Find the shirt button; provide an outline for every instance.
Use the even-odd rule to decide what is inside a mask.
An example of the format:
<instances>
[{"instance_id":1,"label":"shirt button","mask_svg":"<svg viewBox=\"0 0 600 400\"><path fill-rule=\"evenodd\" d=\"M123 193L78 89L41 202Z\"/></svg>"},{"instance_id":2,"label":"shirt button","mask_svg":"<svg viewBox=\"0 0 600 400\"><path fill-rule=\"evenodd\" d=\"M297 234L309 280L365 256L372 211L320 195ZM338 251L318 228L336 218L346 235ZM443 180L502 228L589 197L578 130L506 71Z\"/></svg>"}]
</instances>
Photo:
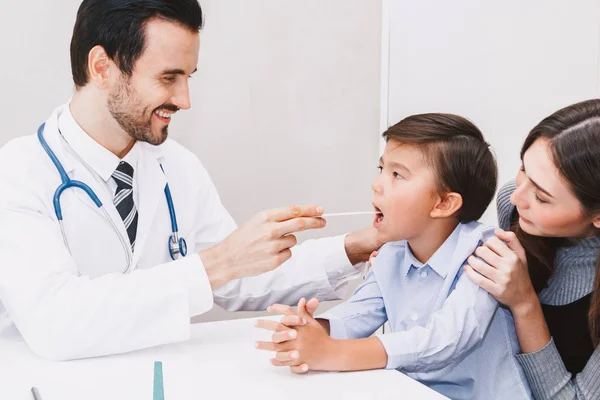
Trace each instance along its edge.
<instances>
[{"instance_id":1,"label":"shirt button","mask_svg":"<svg viewBox=\"0 0 600 400\"><path fill-rule=\"evenodd\" d=\"M427 275L427 271L422 271L420 275L422 279L423 278L426 278L428 274Z\"/></svg>"},{"instance_id":2,"label":"shirt button","mask_svg":"<svg viewBox=\"0 0 600 400\"><path fill-rule=\"evenodd\" d=\"M417 321L418 319L418 313L415 312L411 314L410 319L413 321Z\"/></svg>"}]
</instances>

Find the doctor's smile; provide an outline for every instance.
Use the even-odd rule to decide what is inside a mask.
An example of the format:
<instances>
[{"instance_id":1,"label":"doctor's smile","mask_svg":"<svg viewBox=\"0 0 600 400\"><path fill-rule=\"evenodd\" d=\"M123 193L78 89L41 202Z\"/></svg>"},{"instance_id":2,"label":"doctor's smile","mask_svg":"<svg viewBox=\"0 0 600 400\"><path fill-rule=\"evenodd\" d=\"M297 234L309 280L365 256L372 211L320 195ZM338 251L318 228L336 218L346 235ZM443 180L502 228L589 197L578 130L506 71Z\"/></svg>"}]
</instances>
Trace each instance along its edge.
<instances>
[{"instance_id":1,"label":"doctor's smile","mask_svg":"<svg viewBox=\"0 0 600 400\"><path fill-rule=\"evenodd\" d=\"M174 110L176 111L171 111L165 108L160 108L155 111L154 114L158 117L160 121L165 123L168 124L171 120L172 115L176 113L178 109Z\"/></svg>"}]
</instances>

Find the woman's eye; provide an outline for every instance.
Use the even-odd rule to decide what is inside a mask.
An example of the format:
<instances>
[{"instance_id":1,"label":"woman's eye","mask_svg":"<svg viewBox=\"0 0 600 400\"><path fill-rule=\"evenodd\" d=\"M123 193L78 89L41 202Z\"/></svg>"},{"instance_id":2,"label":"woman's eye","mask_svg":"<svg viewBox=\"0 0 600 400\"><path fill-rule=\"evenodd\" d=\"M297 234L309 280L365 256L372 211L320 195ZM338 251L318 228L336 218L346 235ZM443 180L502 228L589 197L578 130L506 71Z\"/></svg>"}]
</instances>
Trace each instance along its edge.
<instances>
[{"instance_id":1,"label":"woman's eye","mask_svg":"<svg viewBox=\"0 0 600 400\"><path fill-rule=\"evenodd\" d=\"M534 196L536 201L543 204L543 203L547 203L547 201L545 201L538 196L537 193L534 192Z\"/></svg>"}]
</instances>

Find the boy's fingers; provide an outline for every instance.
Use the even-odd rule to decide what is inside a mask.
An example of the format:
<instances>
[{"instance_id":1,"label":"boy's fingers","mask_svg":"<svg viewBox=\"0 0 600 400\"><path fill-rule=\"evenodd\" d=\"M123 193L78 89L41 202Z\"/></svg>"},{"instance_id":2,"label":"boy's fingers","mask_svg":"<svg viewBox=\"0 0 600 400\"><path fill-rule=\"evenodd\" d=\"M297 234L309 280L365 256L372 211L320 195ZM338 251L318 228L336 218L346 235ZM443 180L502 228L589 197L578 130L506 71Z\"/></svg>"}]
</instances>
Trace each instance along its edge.
<instances>
[{"instance_id":1,"label":"boy's fingers","mask_svg":"<svg viewBox=\"0 0 600 400\"><path fill-rule=\"evenodd\" d=\"M260 319L262 320L257 320L254 325L256 328L268 330L276 332L282 331L288 329L287 324L283 324L277 321L268 320L264 320ZM282 321L283 323L283 318Z\"/></svg>"},{"instance_id":2,"label":"boy's fingers","mask_svg":"<svg viewBox=\"0 0 600 400\"><path fill-rule=\"evenodd\" d=\"M299 358L299 354L297 350L292 350L290 351L280 351L276 353L275 358L276 359L283 362L294 361L298 360Z\"/></svg>"},{"instance_id":3,"label":"boy's fingers","mask_svg":"<svg viewBox=\"0 0 600 400\"><path fill-rule=\"evenodd\" d=\"M271 364L275 366L296 366L301 364L301 362L297 360L291 361L285 361L287 362L280 361L274 358L272 359L271 360Z\"/></svg>"},{"instance_id":4,"label":"boy's fingers","mask_svg":"<svg viewBox=\"0 0 600 400\"><path fill-rule=\"evenodd\" d=\"M298 315L284 315L281 320L281 324L282 324L289 327L305 325L306 323L306 319Z\"/></svg>"},{"instance_id":5,"label":"boy's fingers","mask_svg":"<svg viewBox=\"0 0 600 400\"><path fill-rule=\"evenodd\" d=\"M289 330L273 333L272 338L273 343L281 343L287 341L292 340L297 338L297 333L296 331L292 329L287 329Z\"/></svg>"},{"instance_id":6,"label":"boy's fingers","mask_svg":"<svg viewBox=\"0 0 600 400\"><path fill-rule=\"evenodd\" d=\"M298 366L291 366L290 368L293 373L303 374L304 373L308 372L309 368L307 364L302 364Z\"/></svg>"},{"instance_id":7,"label":"boy's fingers","mask_svg":"<svg viewBox=\"0 0 600 400\"><path fill-rule=\"evenodd\" d=\"M276 304L269 306L267 309L268 312L273 313L288 315L297 315L293 308L288 305Z\"/></svg>"},{"instance_id":8,"label":"boy's fingers","mask_svg":"<svg viewBox=\"0 0 600 400\"><path fill-rule=\"evenodd\" d=\"M315 298L311 298L306 304L306 309L308 313L312 316L314 315L314 311L315 312L319 305L319 300Z\"/></svg>"},{"instance_id":9,"label":"boy's fingers","mask_svg":"<svg viewBox=\"0 0 600 400\"><path fill-rule=\"evenodd\" d=\"M259 341L255 342L255 347L260 350L275 351L279 350L278 349L275 343L271 342L266 342Z\"/></svg>"},{"instance_id":10,"label":"boy's fingers","mask_svg":"<svg viewBox=\"0 0 600 400\"><path fill-rule=\"evenodd\" d=\"M298 304L297 311L299 315L305 318L310 317L312 317L312 315L308 312L307 307L307 303L305 298L300 299L300 300Z\"/></svg>"}]
</instances>

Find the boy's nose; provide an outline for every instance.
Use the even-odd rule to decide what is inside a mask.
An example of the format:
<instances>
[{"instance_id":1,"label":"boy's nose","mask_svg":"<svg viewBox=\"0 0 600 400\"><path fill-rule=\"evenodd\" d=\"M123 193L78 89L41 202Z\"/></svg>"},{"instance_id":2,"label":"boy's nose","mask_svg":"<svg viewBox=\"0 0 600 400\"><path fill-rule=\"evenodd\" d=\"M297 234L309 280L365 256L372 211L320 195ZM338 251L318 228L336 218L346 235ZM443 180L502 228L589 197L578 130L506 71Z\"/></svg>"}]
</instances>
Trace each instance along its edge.
<instances>
[{"instance_id":1,"label":"boy's nose","mask_svg":"<svg viewBox=\"0 0 600 400\"><path fill-rule=\"evenodd\" d=\"M372 191L378 194L382 194L382 192L383 188L380 182L380 176L378 176L378 177L374 179L371 185Z\"/></svg>"}]
</instances>

